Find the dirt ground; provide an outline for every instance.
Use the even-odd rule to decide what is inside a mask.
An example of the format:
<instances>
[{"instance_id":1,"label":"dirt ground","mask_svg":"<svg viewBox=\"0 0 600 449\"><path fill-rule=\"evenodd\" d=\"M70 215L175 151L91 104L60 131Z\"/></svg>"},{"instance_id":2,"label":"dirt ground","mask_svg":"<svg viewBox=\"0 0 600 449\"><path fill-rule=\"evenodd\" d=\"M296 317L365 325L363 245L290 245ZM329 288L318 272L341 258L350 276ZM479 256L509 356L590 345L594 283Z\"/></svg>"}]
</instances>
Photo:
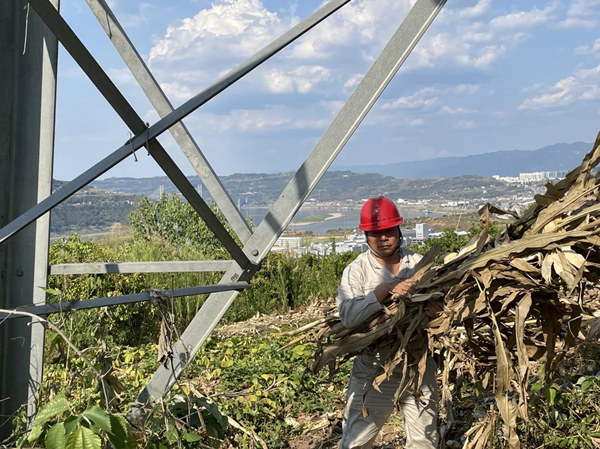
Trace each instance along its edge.
<instances>
[{"instance_id":1,"label":"dirt ground","mask_svg":"<svg viewBox=\"0 0 600 449\"><path fill-rule=\"evenodd\" d=\"M331 417L322 417L315 419L313 428L305 434L295 440L289 442L291 449L330 449L337 448L341 437L341 416L333 416ZM401 420L398 415L394 415L383 429L375 443L374 448L379 449L392 449L404 447L405 441Z\"/></svg>"}]
</instances>

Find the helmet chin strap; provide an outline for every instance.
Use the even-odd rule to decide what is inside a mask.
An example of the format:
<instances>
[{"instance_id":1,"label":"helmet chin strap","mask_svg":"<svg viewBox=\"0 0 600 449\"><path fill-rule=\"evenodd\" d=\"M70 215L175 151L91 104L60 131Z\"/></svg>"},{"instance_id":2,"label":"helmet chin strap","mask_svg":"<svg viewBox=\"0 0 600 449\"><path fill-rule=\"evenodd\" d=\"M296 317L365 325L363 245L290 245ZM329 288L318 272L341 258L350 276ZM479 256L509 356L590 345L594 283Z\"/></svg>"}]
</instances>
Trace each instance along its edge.
<instances>
[{"instance_id":1,"label":"helmet chin strap","mask_svg":"<svg viewBox=\"0 0 600 449\"><path fill-rule=\"evenodd\" d=\"M402 244L403 244L403 237L400 229L398 226L399 236L399 242L395 250L396 252L400 253ZM372 249L370 245L368 245L370 252L374 254L376 256L382 259L386 257L384 256L383 256L376 251ZM366 238L366 234L365 232L365 236Z\"/></svg>"},{"instance_id":2,"label":"helmet chin strap","mask_svg":"<svg viewBox=\"0 0 600 449\"><path fill-rule=\"evenodd\" d=\"M369 248L370 252L374 254L376 256L382 259L386 258L374 250L369 246ZM399 253L400 251L400 245L398 245L395 251Z\"/></svg>"}]
</instances>

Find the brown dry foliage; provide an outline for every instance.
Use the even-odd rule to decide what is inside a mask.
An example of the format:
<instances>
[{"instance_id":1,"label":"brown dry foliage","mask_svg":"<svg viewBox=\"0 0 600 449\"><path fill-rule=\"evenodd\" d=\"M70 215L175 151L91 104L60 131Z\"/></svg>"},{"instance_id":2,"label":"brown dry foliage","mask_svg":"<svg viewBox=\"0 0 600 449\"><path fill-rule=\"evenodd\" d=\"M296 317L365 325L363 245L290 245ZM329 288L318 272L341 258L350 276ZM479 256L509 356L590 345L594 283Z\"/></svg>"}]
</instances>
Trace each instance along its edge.
<instances>
[{"instance_id":1,"label":"brown dry foliage","mask_svg":"<svg viewBox=\"0 0 600 449\"><path fill-rule=\"evenodd\" d=\"M427 355L437 353L442 375L442 399L448 422L452 421L452 396L451 379L465 376L494 389L495 406L466 433L465 449L485 448L499 414L503 424L503 436L511 449L520 447L517 425L518 420L527 420L527 402L531 363L543 364L546 381L561 363L568 349L587 339L598 338L600 295L598 286L600 261L600 183L593 170L600 160L600 133L592 150L577 168L556 184L547 183L545 195L536 195L534 205L521 217L488 205L479 212L483 231L456 254L440 256L434 247L422 260L414 277L418 278L419 294L409 298L388 298L384 310L359 327L351 329L343 328L337 315L333 314L320 321L312 333L319 343L313 368L316 372L326 366L335 367L367 348L373 350L385 346L394 348L373 383L375 388L393 370L401 367L405 376L402 389L410 386L418 393ZM490 213L511 214L514 218L495 239L487 233ZM424 312L427 301L439 301L444 308L437 318L430 320ZM434 268L433 263L437 257L443 262Z\"/></svg>"}]
</instances>

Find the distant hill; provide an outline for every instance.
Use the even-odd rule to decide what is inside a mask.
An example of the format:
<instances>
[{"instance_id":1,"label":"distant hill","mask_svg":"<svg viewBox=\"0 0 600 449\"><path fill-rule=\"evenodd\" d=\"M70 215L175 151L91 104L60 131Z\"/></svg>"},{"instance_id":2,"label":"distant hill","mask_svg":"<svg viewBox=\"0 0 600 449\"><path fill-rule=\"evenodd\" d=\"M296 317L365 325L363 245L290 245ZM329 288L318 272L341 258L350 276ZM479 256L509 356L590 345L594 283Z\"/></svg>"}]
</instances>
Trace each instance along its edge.
<instances>
[{"instance_id":1,"label":"distant hill","mask_svg":"<svg viewBox=\"0 0 600 449\"><path fill-rule=\"evenodd\" d=\"M128 193L119 193L104 191L87 186L59 205L51 211L51 232L55 235L67 235L73 232L86 232L107 231L115 222L126 223L128 214L134 209L135 205L139 199L139 195ZM60 188L66 183L63 181L53 180L53 191Z\"/></svg>"},{"instance_id":2,"label":"distant hill","mask_svg":"<svg viewBox=\"0 0 600 449\"><path fill-rule=\"evenodd\" d=\"M416 200L421 199L438 200L474 200L484 203L502 197L532 197L531 187L518 184L509 184L489 177L471 176L463 176L452 178L418 179L401 179L374 173L354 173L347 171L332 171L325 174L308 199L323 202L359 202L371 196L385 195L395 199ZM238 174L222 177L221 181L232 199L241 206L269 206L276 200L291 177L292 173L278 174ZM128 195L141 194L157 198L160 192L174 192L175 188L167 177L139 178L111 178L93 183L94 187L103 191L124 192ZM212 198L204 188L200 188L203 198L208 202ZM200 185L198 176L188 178L194 186Z\"/></svg>"},{"instance_id":3,"label":"distant hill","mask_svg":"<svg viewBox=\"0 0 600 449\"><path fill-rule=\"evenodd\" d=\"M351 171L357 173L376 173L404 179L443 178L451 178L466 175L490 177L494 175L507 176L516 176L520 173L541 171L570 170L578 166L586 153L592 149L592 143L576 142L571 144L565 143L560 143L529 151L517 150L492 152L461 157L454 157L438 158L427 160L387 164L350 166L337 166L338 169Z\"/></svg>"},{"instance_id":4,"label":"distant hill","mask_svg":"<svg viewBox=\"0 0 600 449\"><path fill-rule=\"evenodd\" d=\"M488 194L516 194L517 186L509 186L504 183L489 179L492 175L515 176L522 172L570 170L579 165L583 157L591 149L591 144L579 142L570 144L558 144L531 151L501 151L463 157L440 158L424 161L378 165L355 166L347 170L329 170L312 193L311 198L320 201L358 200L378 194L407 199L474 199L478 190L485 189ZM294 173L240 173L220 177L221 181L233 200L241 205L270 205L275 201ZM145 178L110 178L93 182L92 186L100 190L158 197L161 191L172 192L176 189L166 176ZM211 198L197 176L188 176L189 181L197 188L208 202Z\"/></svg>"}]
</instances>

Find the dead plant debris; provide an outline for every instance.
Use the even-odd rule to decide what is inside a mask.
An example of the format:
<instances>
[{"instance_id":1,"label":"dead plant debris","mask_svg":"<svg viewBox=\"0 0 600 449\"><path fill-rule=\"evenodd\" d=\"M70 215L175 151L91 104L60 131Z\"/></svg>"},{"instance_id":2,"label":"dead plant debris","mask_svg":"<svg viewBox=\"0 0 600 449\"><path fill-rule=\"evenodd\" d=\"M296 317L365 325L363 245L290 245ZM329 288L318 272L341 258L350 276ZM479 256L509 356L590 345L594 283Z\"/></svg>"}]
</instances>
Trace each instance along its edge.
<instances>
[{"instance_id":1,"label":"dead plant debris","mask_svg":"<svg viewBox=\"0 0 600 449\"><path fill-rule=\"evenodd\" d=\"M455 254L440 255L435 247L423 258L414 277L418 278L419 294L409 298L389 297L383 310L371 318L369 322L353 329L344 328L336 314L330 313L316 322L303 336L319 342L313 368L316 373L327 365L332 369L364 350L387 346L393 348L374 382L374 388L398 367L403 367L405 385L412 385L418 392L427 354L436 354L442 375L442 400L448 424L452 423L453 379L468 378L493 391L493 400L487 412L480 416L466 434L465 449L483 448L501 418L503 438L511 449L521 447L516 422L528 419L528 388L534 375L531 370L532 362L542 367L540 381L548 380L562 362L568 350L582 341L596 339L600 330L600 290L598 286L600 261L600 182L594 170L600 160L600 133L592 150L574 170L557 184L547 183L545 194L536 196L534 205L522 216L487 205L480 211L481 233ZM510 215L514 217L494 239L488 235L490 214ZM430 320L424 310L428 301L438 301L443 308L439 316Z\"/></svg>"}]
</instances>

